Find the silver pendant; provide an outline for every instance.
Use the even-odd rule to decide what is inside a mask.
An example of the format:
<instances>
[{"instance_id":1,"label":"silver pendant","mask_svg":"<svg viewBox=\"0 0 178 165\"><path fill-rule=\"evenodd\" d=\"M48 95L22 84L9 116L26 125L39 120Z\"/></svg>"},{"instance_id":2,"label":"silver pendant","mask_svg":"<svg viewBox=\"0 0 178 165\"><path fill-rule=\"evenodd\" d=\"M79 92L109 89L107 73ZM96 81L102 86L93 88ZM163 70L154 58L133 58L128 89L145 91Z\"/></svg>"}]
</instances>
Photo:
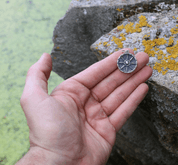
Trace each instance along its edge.
<instances>
[{"instance_id":1,"label":"silver pendant","mask_svg":"<svg viewBox=\"0 0 178 165\"><path fill-rule=\"evenodd\" d=\"M137 67L137 61L134 55L130 53L129 54L129 50L124 51L123 49L123 54L121 54L117 61L117 65L120 71L124 73L132 73Z\"/></svg>"}]
</instances>

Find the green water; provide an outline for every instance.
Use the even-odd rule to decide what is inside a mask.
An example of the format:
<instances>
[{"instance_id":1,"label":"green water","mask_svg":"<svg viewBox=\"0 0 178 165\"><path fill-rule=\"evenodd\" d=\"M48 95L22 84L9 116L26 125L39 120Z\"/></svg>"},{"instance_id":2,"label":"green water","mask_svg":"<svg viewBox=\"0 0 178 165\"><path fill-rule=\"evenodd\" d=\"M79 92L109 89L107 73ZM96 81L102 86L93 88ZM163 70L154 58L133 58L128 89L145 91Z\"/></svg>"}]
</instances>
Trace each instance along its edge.
<instances>
[{"instance_id":1,"label":"green water","mask_svg":"<svg viewBox=\"0 0 178 165\"><path fill-rule=\"evenodd\" d=\"M45 52L50 53L53 46L52 37L54 28L57 22L65 13L69 5L71 0L30 0L1 0L0 3L0 165L13 165L29 150L29 143L28 138L29 134L26 119L20 105L20 99L24 88L26 75L28 70L41 56ZM58 76L58 75L52 72L49 81L49 93L60 83L64 80Z\"/></svg>"}]
</instances>

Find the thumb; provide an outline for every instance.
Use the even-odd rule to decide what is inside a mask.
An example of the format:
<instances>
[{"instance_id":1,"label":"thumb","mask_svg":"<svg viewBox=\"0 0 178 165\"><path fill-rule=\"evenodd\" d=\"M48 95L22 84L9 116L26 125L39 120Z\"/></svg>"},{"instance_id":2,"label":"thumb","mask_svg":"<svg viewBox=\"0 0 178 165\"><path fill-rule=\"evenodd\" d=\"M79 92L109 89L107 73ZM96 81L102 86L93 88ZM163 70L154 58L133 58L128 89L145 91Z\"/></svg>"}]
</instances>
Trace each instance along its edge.
<instances>
[{"instance_id":1,"label":"thumb","mask_svg":"<svg viewBox=\"0 0 178 165\"><path fill-rule=\"evenodd\" d=\"M25 101L29 101L32 99L35 101L39 102L45 99L48 95L48 81L52 68L52 61L51 57L48 53L44 53L38 61L33 65L32 65L28 71L26 79L26 81L24 89L21 100L25 100L22 98L26 98Z\"/></svg>"}]
</instances>

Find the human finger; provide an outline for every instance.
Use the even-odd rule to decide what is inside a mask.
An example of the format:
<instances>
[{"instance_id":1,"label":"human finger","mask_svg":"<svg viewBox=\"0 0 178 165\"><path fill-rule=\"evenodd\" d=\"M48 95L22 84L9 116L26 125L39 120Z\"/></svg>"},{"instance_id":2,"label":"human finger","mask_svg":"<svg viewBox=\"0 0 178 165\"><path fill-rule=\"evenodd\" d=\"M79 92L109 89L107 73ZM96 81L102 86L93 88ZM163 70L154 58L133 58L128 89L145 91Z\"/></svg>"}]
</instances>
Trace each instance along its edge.
<instances>
[{"instance_id":1,"label":"human finger","mask_svg":"<svg viewBox=\"0 0 178 165\"><path fill-rule=\"evenodd\" d=\"M38 61L33 65L32 65L28 71L26 79L26 81L23 93L21 98L21 102L26 102L31 100L29 99L33 99L34 101L38 101L43 96L45 96L42 94L48 94L48 82L47 82L49 78L52 68L52 62L51 57L48 53L44 53Z\"/></svg>"},{"instance_id":2,"label":"human finger","mask_svg":"<svg viewBox=\"0 0 178 165\"><path fill-rule=\"evenodd\" d=\"M117 68L117 60L120 55L123 54L122 50L129 50L130 53L134 54L133 50L129 48L124 48L126 49L122 49L114 53L101 61L98 62L92 65L88 68L76 75L71 78L73 78L85 86L90 89L92 88L106 77L116 70Z\"/></svg>"},{"instance_id":3,"label":"human finger","mask_svg":"<svg viewBox=\"0 0 178 165\"><path fill-rule=\"evenodd\" d=\"M148 79L149 79L152 74L152 69L148 66L146 66L143 68L138 72L131 77L125 82L120 86L113 91L108 97L101 102L101 104L105 112L108 116L114 112L130 95L139 85L143 83Z\"/></svg>"},{"instance_id":4,"label":"human finger","mask_svg":"<svg viewBox=\"0 0 178 165\"><path fill-rule=\"evenodd\" d=\"M148 91L148 85L144 83L140 85L135 89L135 90L123 103L123 104L116 109L109 117L110 122L114 127L116 130L117 131L121 129L121 128L125 123L129 117L130 117L137 107L139 105L146 95Z\"/></svg>"},{"instance_id":5,"label":"human finger","mask_svg":"<svg viewBox=\"0 0 178 165\"><path fill-rule=\"evenodd\" d=\"M127 74L122 72L118 69L117 69L112 73L104 79L93 88L91 92L92 92L93 96L100 102L113 92L116 88L122 84L132 76L140 70L147 64L149 60L149 56L145 53L144 52L140 52L136 54L136 57L138 65L135 71L131 73Z\"/></svg>"}]
</instances>

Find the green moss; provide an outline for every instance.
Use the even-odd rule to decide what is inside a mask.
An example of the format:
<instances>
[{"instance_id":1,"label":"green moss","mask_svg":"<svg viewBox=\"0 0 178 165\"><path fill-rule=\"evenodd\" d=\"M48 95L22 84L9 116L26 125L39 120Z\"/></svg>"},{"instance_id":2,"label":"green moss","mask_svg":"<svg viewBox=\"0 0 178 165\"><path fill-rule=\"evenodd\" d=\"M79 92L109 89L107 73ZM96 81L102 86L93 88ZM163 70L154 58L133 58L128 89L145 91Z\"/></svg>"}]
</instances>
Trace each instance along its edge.
<instances>
[{"instance_id":1,"label":"green moss","mask_svg":"<svg viewBox=\"0 0 178 165\"><path fill-rule=\"evenodd\" d=\"M33 65L41 56L45 52L50 53L53 46L52 40L53 30L57 22L65 13L71 0L57 0L59 1L52 0L48 1L40 0L33 1L21 0L9 0L9 4L5 1L0 1L1 10L0 11L0 48L0 94L0 143L0 165L13 165L29 150L28 132L28 128L25 117L20 105L20 99L25 83L26 74L31 65ZM52 72L49 82L49 94L59 83L64 80Z\"/></svg>"}]
</instances>

